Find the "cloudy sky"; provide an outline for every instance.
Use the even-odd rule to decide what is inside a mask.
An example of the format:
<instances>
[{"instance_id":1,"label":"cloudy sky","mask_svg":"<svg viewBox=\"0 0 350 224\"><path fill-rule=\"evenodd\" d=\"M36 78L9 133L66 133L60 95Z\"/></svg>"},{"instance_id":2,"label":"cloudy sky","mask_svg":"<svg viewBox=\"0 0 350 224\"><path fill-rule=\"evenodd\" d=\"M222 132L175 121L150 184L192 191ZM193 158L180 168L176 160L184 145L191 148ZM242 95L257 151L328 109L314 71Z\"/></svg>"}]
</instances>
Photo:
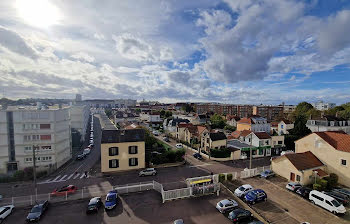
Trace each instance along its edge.
<instances>
[{"instance_id":1,"label":"cloudy sky","mask_svg":"<svg viewBox=\"0 0 350 224\"><path fill-rule=\"evenodd\" d=\"M230 103L278 104L282 102L293 104L305 100L312 102L320 100L342 103L350 101L350 0L226 0L222 1L210 0L146 0L142 1L88 0L81 1L59 0L0 0L0 94L10 98L42 97L53 98L73 98L76 93L82 94L84 98L123 98L157 100L163 102L190 101L194 102L212 101Z\"/></svg>"}]
</instances>

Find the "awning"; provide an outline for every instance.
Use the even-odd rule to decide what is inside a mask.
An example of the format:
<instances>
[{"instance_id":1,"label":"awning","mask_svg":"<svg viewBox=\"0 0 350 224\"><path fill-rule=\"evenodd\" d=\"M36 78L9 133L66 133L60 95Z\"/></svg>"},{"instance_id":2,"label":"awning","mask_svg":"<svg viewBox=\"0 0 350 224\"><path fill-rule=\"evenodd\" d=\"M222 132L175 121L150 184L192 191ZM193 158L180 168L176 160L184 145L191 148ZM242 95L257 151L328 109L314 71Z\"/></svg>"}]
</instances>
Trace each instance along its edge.
<instances>
[{"instance_id":1,"label":"awning","mask_svg":"<svg viewBox=\"0 0 350 224\"><path fill-rule=\"evenodd\" d=\"M204 180L199 180L191 182L190 183L191 185L205 183L210 182L213 180L211 179L202 179Z\"/></svg>"},{"instance_id":2,"label":"awning","mask_svg":"<svg viewBox=\"0 0 350 224\"><path fill-rule=\"evenodd\" d=\"M322 178L323 177L329 176L330 175L323 170L321 169L316 169L312 171L316 171L318 176Z\"/></svg>"}]
</instances>

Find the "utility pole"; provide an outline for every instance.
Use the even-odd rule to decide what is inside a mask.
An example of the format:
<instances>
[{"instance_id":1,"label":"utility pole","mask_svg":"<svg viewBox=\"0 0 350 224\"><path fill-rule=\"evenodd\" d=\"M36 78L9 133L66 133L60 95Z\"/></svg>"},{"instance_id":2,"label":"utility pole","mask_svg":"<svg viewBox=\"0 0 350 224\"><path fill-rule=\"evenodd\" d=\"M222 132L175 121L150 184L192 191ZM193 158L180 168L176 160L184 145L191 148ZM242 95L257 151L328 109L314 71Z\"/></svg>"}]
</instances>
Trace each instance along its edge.
<instances>
[{"instance_id":1,"label":"utility pole","mask_svg":"<svg viewBox=\"0 0 350 224\"><path fill-rule=\"evenodd\" d=\"M35 194L37 198L37 188L36 173L36 164L35 149L39 146L34 146L33 144L33 178L34 180Z\"/></svg>"}]
</instances>

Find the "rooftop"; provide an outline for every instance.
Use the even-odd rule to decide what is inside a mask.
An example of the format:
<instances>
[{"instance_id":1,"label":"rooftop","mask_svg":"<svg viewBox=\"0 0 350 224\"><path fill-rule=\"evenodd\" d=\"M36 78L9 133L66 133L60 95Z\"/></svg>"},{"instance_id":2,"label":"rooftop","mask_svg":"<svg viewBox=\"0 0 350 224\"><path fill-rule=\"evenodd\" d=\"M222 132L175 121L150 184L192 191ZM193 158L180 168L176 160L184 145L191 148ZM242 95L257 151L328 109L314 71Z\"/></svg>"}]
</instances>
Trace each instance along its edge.
<instances>
[{"instance_id":1,"label":"rooftop","mask_svg":"<svg viewBox=\"0 0 350 224\"><path fill-rule=\"evenodd\" d=\"M145 137L145 130L143 129L131 129L129 130L103 130L102 135L101 143L113 143L132 142L140 142L144 141Z\"/></svg>"},{"instance_id":2,"label":"rooftop","mask_svg":"<svg viewBox=\"0 0 350 224\"><path fill-rule=\"evenodd\" d=\"M231 147L239 149L246 148L254 148L254 146L249 145L238 140L236 139L232 139L234 140L228 140L227 143L227 147Z\"/></svg>"},{"instance_id":3,"label":"rooftop","mask_svg":"<svg viewBox=\"0 0 350 224\"><path fill-rule=\"evenodd\" d=\"M325 165L312 153L313 152L308 151L307 152L301 153L286 154L280 157L277 157L272 160L285 157L300 171L316 168L323 166Z\"/></svg>"},{"instance_id":4,"label":"rooftop","mask_svg":"<svg viewBox=\"0 0 350 224\"><path fill-rule=\"evenodd\" d=\"M260 139L268 139L272 137L267 133L265 132L254 132L255 135Z\"/></svg>"},{"instance_id":5,"label":"rooftop","mask_svg":"<svg viewBox=\"0 0 350 224\"><path fill-rule=\"evenodd\" d=\"M346 152L350 152L350 135L349 135L342 131L328 131L326 132L313 132L316 134L329 144L335 148L337 150Z\"/></svg>"},{"instance_id":6,"label":"rooftop","mask_svg":"<svg viewBox=\"0 0 350 224\"><path fill-rule=\"evenodd\" d=\"M210 133L210 139L213 141L215 141L227 139L226 135L222 132L218 132L214 133Z\"/></svg>"}]
</instances>

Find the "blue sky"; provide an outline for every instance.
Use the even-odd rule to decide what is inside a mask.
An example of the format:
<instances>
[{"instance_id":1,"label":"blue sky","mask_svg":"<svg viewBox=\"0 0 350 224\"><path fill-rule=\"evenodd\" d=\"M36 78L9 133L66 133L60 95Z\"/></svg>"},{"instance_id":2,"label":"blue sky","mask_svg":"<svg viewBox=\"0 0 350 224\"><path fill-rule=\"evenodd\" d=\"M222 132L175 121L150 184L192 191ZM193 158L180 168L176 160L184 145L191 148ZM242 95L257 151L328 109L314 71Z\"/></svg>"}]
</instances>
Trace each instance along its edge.
<instances>
[{"instance_id":1,"label":"blue sky","mask_svg":"<svg viewBox=\"0 0 350 224\"><path fill-rule=\"evenodd\" d=\"M39 0L35 1L17 0L5 0L0 2L0 90L9 98L38 97L73 98L76 93L82 94L84 98L123 98L157 100L163 102L174 102L178 101L265 104L278 104L282 102L293 104L303 101L312 102L322 100L340 104L350 101L350 39L348 33L350 25L350 1L344 0L228 0L164 1L160 0L148 1L95 1L91 0L79 1Z\"/></svg>"}]
</instances>

